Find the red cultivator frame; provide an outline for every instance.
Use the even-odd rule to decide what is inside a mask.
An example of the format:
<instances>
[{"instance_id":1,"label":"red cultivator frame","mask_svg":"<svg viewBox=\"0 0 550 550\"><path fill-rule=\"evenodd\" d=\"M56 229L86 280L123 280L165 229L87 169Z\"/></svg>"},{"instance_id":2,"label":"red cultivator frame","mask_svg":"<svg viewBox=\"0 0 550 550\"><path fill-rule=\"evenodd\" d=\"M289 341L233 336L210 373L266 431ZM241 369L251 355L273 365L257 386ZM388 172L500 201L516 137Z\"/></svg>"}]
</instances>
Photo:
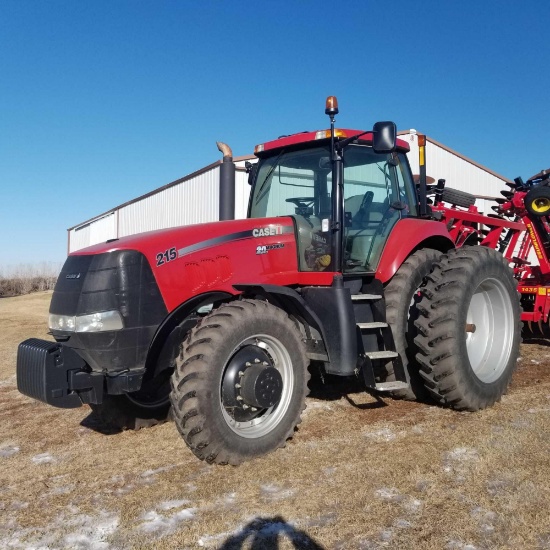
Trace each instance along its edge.
<instances>
[{"instance_id":1,"label":"red cultivator frame","mask_svg":"<svg viewBox=\"0 0 550 550\"><path fill-rule=\"evenodd\" d=\"M444 188L444 179L431 189L434 195L432 210L435 216L441 216L441 221L447 225L457 247L467 244L480 244L500 251L510 262L517 280L523 309L522 318L526 331L534 336L550 337L550 170L545 170L532 177L525 182L519 177L509 184L510 190L501 191L503 198L496 199L497 205L492 206L496 213L488 216L479 213L472 195ZM450 208L442 203L454 204Z\"/></svg>"}]
</instances>

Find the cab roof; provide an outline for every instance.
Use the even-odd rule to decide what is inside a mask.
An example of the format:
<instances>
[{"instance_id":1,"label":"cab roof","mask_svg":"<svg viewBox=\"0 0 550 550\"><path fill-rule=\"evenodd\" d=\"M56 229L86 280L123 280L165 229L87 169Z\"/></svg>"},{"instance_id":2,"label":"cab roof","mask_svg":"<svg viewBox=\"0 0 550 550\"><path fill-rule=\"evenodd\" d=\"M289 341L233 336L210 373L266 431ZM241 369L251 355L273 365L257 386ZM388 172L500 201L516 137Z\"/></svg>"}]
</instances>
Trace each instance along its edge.
<instances>
[{"instance_id":1,"label":"cab roof","mask_svg":"<svg viewBox=\"0 0 550 550\"><path fill-rule=\"evenodd\" d=\"M304 144L319 142L319 144L323 143L330 139L331 131L329 129L309 132L303 132L281 137L277 139L260 144L255 147L254 154L259 157L265 156L265 154L282 148ZM335 129L335 136L337 140L351 137L363 133L361 130L345 129ZM409 145L405 140L396 139L396 149L403 152L408 152L410 149ZM358 142L364 144L372 144L373 135L371 131L358 138Z\"/></svg>"}]
</instances>

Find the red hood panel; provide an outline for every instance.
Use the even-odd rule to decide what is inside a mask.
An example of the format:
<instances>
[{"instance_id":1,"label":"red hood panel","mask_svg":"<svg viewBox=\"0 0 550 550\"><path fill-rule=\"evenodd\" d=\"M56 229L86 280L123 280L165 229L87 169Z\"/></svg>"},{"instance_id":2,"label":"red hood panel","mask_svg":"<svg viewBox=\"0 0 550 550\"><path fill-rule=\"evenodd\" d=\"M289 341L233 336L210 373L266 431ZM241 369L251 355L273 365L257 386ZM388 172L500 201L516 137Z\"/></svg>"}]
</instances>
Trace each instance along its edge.
<instances>
[{"instance_id":1,"label":"red hood panel","mask_svg":"<svg viewBox=\"0 0 550 550\"><path fill-rule=\"evenodd\" d=\"M123 249L137 250L144 254L150 264L169 312L193 296L212 291L223 291L233 294L239 293L232 286L241 283L255 283L284 285L299 284L303 278L314 277L318 284L330 284L331 275L327 273L298 273L297 253L294 224L291 217L281 218L249 219L208 223L155 231L127 237L108 243L100 244L72 253L76 255L98 254Z\"/></svg>"}]
</instances>

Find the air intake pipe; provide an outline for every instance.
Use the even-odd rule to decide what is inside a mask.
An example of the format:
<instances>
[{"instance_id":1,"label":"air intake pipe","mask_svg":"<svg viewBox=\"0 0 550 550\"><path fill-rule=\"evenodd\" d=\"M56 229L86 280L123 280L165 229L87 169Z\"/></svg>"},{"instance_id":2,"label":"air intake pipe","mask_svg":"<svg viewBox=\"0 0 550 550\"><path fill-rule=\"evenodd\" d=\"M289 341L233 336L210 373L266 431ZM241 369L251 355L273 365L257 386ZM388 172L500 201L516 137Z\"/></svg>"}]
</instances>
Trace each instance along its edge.
<instances>
[{"instance_id":1,"label":"air intake pipe","mask_svg":"<svg viewBox=\"0 0 550 550\"><path fill-rule=\"evenodd\" d=\"M232 150L227 144L220 142L216 142L218 149L223 155L223 159L220 168L219 191L219 220L231 220L235 219L235 165L233 161Z\"/></svg>"}]
</instances>

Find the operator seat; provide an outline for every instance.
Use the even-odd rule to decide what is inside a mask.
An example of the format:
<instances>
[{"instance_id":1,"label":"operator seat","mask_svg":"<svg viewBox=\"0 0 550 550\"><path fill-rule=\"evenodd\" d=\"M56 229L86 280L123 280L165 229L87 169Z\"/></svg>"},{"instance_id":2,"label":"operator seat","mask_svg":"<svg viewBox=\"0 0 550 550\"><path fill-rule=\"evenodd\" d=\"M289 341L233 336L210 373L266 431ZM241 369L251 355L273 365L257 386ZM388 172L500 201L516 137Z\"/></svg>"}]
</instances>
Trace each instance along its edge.
<instances>
[{"instance_id":1,"label":"operator seat","mask_svg":"<svg viewBox=\"0 0 550 550\"><path fill-rule=\"evenodd\" d=\"M370 269L377 261L393 223L389 223L392 218L400 214L390 209L390 200L387 196L384 201L380 203L369 200L369 206L360 213L361 207L357 208L358 196L353 196L345 201L345 211L351 213L352 219L352 225L346 229L345 249L350 260L356 262L353 269L360 271L366 269ZM357 210L353 211L355 206Z\"/></svg>"}]
</instances>

